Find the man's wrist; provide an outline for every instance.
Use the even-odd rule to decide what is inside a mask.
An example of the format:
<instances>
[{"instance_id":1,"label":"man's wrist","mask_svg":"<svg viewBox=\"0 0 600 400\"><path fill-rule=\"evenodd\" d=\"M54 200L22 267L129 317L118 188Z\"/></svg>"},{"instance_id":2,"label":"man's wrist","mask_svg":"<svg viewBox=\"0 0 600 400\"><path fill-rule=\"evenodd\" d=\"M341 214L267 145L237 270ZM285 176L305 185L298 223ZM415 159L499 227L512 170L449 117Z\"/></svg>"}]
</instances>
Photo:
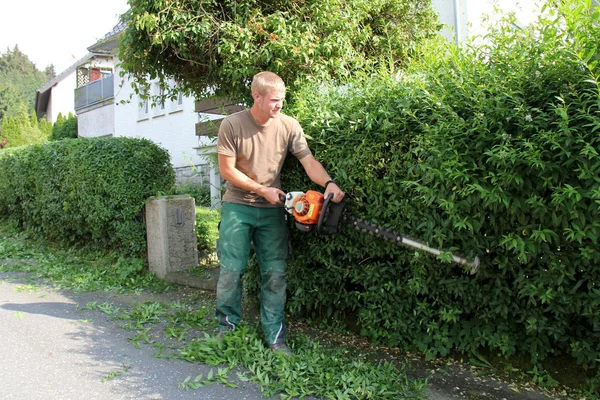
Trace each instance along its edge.
<instances>
[{"instance_id":1,"label":"man's wrist","mask_svg":"<svg viewBox=\"0 0 600 400\"><path fill-rule=\"evenodd\" d=\"M266 195L265 191L267 187L259 184L257 184L256 187L251 190L253 192L263 197Z\"/></svg>"},{"instance_id":2,"label":"man's wrist","mask_svg":"<svg viewBox=\"0 0 600 400\"><path fill-rule=\"evenodd\" d=\"M334 185L338 186L336 182L333 180L329 180L325 183L324 187L325 189L326 190L329 184L336 184Z\"/></svg>"}]
</instances>

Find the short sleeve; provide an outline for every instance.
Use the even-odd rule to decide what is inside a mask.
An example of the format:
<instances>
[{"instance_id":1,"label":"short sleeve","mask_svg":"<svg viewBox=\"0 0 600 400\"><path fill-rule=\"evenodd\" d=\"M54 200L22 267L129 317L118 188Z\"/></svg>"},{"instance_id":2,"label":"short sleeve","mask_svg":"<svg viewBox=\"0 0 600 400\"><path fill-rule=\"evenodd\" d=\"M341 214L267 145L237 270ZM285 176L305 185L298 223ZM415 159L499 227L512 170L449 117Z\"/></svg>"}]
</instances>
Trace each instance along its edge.
<instances>
[{"instance_id":1,"label":"short sleeve","mask_svg":"<svg viewBox=\"0 0 600 400\"><path fill-rule=\"evenodd\" d=\"M296 120L293 126L289 148L289 152L295 156L299 160L304 158L312 154L307 142L302 128Z\"/></svg>"},{"instance_id":2,"label":"short sleeve","mask_svg":"<svg viewBox=\"0 0 600 400\"><path fill-rule=\"evenodd\" d=\"M228 156L235 157L237 152L233 132L233 128L231 122L226 118L220 125L218 134L217 145L217 153L222 154Z\"/></svg>"}]
</instances>

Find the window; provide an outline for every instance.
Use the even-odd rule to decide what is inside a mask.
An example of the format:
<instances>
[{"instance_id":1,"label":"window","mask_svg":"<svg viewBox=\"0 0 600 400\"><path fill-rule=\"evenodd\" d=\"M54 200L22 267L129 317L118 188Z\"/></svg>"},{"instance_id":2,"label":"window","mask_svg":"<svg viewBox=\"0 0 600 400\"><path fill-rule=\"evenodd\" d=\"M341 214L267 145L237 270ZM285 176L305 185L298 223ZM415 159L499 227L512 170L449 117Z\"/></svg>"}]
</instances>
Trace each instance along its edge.
<instances>
[{"instance_id":1,"label":"window","mask_svg":"<svg viewBox=\"0 0 600 400\"><path fill-rule=\"evenodd\" d=\"M149 99L144 99L143 97L145 96L145 92L143 92L138 95L138 121L143 120L148 118L149 110Z\"/></svg>"},{"instance_id":2,"label":"window","mask_svg":"<svg viewBox=\"0 0 600 400\"><path fill-rule=\"evenodd\" d=\"M170 84L171 88L175 91L177 91L177 97L171 100L169 106L169 112L176 112L182 110L183 110L183 103L184 97L182 92L178 90L178 85L175 80L171 80Z\"/></svg>"},{"instance_id":3,"label":"window","mask_svg":"<svg viewBox=\"0 0 600 400\"><path fill-rule=\"evenodd\" d=\"M158 116L163 115L165 114L165 110L164 91L160 86L159 82L155 82L154 84L153 82L153 89L152 91L155 98L156 103L154 107L154 116Z\"/></svg>"}]
</instances>

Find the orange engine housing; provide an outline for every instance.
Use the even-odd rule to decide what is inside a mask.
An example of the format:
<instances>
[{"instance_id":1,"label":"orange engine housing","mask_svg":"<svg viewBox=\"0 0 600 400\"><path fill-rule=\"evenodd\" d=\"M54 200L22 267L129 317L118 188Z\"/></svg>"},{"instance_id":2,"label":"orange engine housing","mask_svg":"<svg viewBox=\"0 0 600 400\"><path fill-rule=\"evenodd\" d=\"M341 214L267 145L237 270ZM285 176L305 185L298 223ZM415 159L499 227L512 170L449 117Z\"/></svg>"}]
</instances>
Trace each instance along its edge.
<instances>
[{"instance_id":1,"label":"orange engine housing","mask_svg":"<svg viewBox=\"0 0 600 400\"><path fill-rule=\"evenodd\" d=\"M317 225L322 209L324 201L324 196L320 193L309 189L304 195L298 197L293 204L293 214L296 221L301 224L308 225Z\"/></svg>"}]
</instances>

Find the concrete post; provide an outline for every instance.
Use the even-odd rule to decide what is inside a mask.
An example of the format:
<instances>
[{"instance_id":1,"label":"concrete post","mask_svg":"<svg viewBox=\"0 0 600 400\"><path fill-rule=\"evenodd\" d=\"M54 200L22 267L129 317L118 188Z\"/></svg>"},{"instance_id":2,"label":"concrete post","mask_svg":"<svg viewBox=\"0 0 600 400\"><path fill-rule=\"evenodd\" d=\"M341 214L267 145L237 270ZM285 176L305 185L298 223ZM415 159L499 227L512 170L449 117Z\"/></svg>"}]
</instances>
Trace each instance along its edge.
<instances>
[{"instance_id":1,"label":"concrete post","mask_svg":"<svg viewBox=\"0 0 600 400\"><path fill-rule=\"evenodd\" d=\"M160 279L164 279L169 273L185 271L199 264L197 245L195 207L195 199L187 195L159 197L150 201L146 204L146 222L149 269Z\"/></svg>"}]
</instances>

